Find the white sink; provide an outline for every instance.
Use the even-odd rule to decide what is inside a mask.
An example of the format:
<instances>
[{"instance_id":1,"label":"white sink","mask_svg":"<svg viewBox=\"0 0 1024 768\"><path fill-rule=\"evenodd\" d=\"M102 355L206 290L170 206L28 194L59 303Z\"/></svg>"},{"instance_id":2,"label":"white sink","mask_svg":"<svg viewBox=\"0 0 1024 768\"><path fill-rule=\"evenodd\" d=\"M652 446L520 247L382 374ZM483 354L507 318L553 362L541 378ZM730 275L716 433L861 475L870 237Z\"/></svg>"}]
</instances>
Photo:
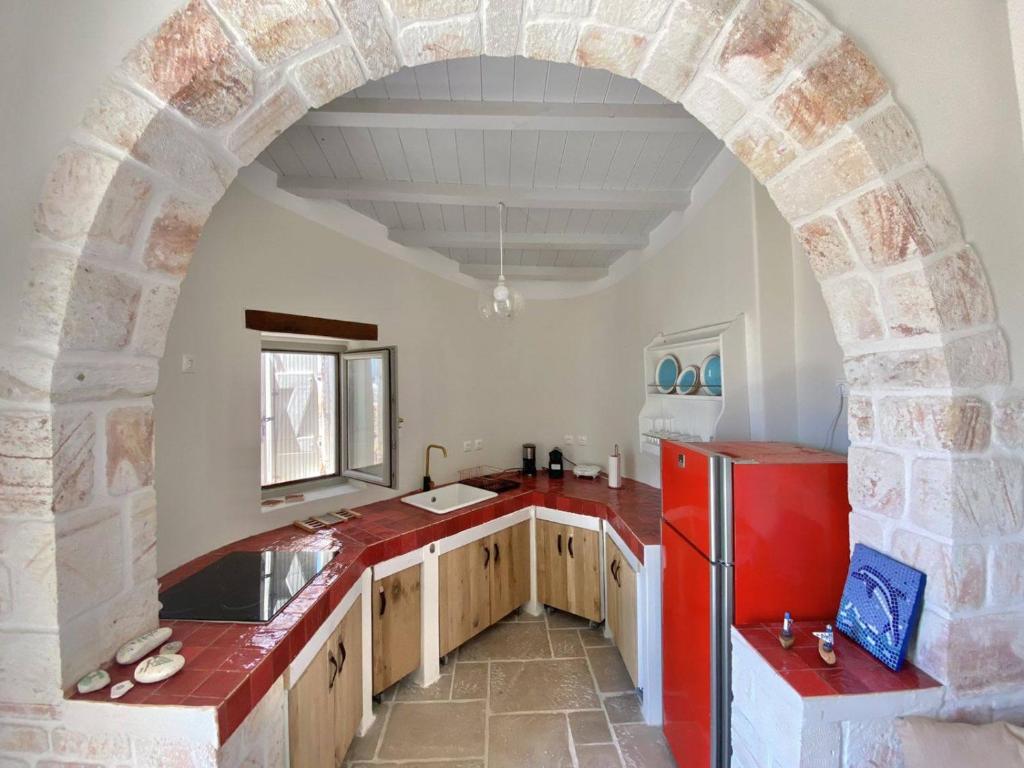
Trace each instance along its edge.
<instances>
[{"instance_id":1,"label":"white sink","mask_svg":"<svg viewBox=\"0 0 1024 768\"><path fill-rule=\"evenodd\" d=\"M402 497L400 501L437 514L444 514L497 496L497 493L459 483L455 483L429 491Z\"/></svg>"}]
</instances>

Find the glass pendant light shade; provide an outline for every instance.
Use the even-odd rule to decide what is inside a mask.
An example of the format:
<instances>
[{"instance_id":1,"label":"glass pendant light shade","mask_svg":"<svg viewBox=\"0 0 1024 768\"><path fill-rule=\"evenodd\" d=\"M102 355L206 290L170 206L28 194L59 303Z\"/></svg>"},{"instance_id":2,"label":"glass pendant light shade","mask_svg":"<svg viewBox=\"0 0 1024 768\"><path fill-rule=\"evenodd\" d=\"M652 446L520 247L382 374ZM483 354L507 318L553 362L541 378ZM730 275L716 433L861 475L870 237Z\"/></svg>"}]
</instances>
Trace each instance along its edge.
<instances>
[{"instance_id":1,"label":"glass pendant light shade","mask_svg":"<svg viewBox=\"0 0 1024 768\"><path fill-rule=\"evenodd\" d=\"M522 314L525 309L525 300L520 292L507 285L503 270L503 245L504 203L498 203L499 223L499 273L497 283L493 288L484 291L478 298L478 311L483 319L501 322L508 322Z\"/></svg>"}]
</instances>

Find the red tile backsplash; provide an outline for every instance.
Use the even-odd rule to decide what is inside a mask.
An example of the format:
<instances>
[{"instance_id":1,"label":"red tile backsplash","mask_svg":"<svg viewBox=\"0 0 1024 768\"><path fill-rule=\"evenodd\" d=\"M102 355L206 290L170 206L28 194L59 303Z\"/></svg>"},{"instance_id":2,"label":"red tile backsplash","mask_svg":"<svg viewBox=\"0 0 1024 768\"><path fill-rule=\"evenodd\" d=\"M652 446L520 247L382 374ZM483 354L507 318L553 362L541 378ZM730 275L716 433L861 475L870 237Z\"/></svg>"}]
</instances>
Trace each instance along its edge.
<instances>
[{"instance_id":1,"label":"red tile backsplash","mask_svg":"<svg viewBox=\"0 0 1024 768\"><path fill-rule=\"evenodd\" d=\"M396 498L360 507L362 517L313 535L288 526L240 540L199 557L161 577L160 588L166 589L231 551L252 551L271 547L288 550L341 548L336 558L272 621L263 625L182 621L160 622L173 630L172 639L184 642L185 668L169 680L153 685L138 684L119 701L128 704L203 706L216 707L221 744L229 737L323 623L367 567L533 504L607 519L642 563L644 546L660 544L660 490L627 479L622 489L609 489L603 481L584 480L569 476L553 482L543 473L536 478L521 478L522 487L500 495L497 499L452 512L442 518L402 503ZM112 663L108 668L113 683L130 678L135 665L122 666ZM70 696L86 700L109 701L109 687L91 694Z\"/></svg>"}]
</instances>

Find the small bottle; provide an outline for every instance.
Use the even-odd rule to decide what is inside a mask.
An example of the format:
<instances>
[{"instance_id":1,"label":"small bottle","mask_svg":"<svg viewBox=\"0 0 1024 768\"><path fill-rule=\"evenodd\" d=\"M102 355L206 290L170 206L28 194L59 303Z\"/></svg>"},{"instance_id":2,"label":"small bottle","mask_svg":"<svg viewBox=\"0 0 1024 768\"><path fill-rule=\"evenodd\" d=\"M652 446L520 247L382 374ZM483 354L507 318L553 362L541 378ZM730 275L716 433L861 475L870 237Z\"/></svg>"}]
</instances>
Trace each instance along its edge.
<instances>
[{"instance_id":1,"label":"small bottle","mask_svg":"<svg viewBox=\"0 0 1024 768\"><path fill-rule=\"evenodd\" d=\"M837 659L834 647L834 634L832 625L828 624L824 632L820 633L818 647L819 655L828 666L835 666Z\"/></svg>"},{"instance_id":2,"label":"small bottle","mask_svg":"<svg viewBox=\"0 0 1024 768\"><path fill-rule=\"evenodd\" d=\"M787 649L793 646L795 639L793 635L791 614L787 611L785 613L781 631L780 630L779 639L782 647Z\"/></svg>"},{"instance_id":3,"label":"small bottle","mask_svg":"<svg viewBox=\"0 0 1024 768\"><path fill-rule=\"evenodd\" d=\"M828 651L832 651L834 647L834 633L832 624L828 624L824 633L823 644L824 650Z\"/></svg>"}]
</instances>

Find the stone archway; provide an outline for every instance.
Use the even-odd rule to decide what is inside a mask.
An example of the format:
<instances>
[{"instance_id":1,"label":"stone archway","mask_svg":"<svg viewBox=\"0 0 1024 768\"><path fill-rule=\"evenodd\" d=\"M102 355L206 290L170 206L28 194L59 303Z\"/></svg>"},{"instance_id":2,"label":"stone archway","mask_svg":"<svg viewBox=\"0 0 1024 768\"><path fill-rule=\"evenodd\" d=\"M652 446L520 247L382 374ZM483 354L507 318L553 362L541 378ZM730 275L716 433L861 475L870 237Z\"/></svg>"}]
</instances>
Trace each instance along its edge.
<instances>
[{"instance_id":1,"label":"stone archway","mask_svg":"<svg viewBox=\"0 0 1024 768\"><path fill-rule=\"evenodd\" d=\"M769 190L809 252L845 354L852 395L850 408L852 535L916 564L930 575L917 661L963 696L1006 688L1024 681L1024 656L1015 645L1021 617L1014 595L987 586L987 574L999 567L994 539L1021 529L1021 468L1012 455L1022 444L1024 406L1007 397L1009 357L980 261L962 236L953 206L923 157L914 130L871 60L806 2L791 0L535 0L527 6L507 0L301 0L272 4L249 0L192 0L127 55L56 160L36 212L37 243L20 327L22 346L0 363L0 505L6 513L0 582L9 596L0 616L7 626L0 694L0 714L58 716L61 689L130 636L156 622L152 393L179 285L207 216L238 170L308 109L403 66L466 56L514 54L605 69L635 79L685 107L725 141Z\"/></svg>"}]
</instances>

